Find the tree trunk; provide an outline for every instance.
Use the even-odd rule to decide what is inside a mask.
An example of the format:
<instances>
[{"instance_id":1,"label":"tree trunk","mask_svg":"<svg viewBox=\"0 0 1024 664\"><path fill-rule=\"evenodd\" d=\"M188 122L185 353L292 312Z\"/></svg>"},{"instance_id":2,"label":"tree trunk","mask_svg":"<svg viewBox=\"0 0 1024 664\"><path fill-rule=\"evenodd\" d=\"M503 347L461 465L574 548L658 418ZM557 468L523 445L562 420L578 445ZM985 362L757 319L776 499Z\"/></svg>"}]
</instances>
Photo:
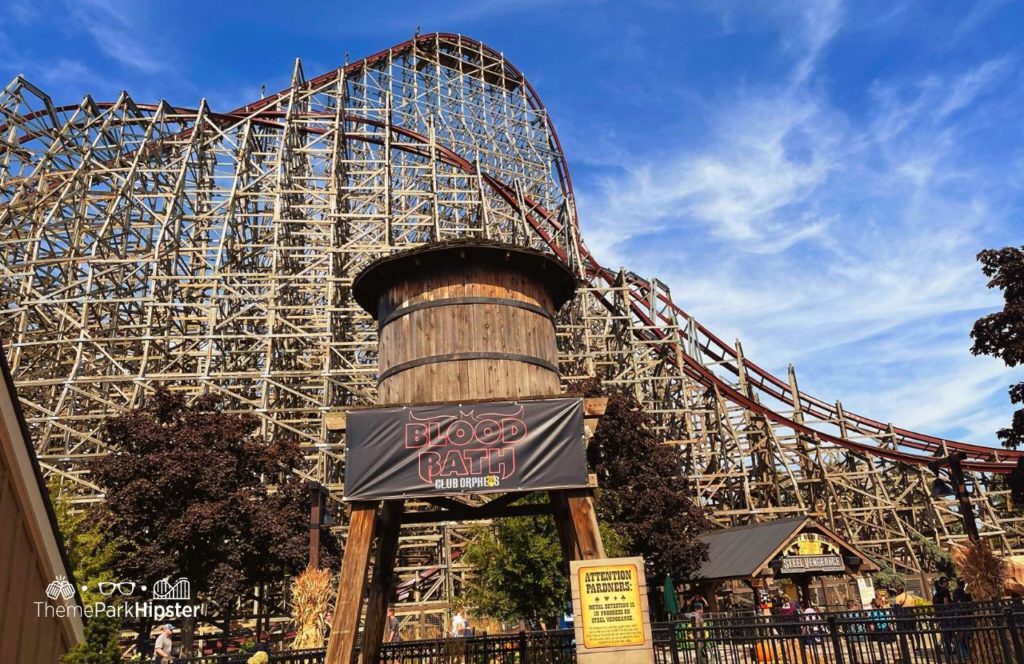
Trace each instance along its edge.
<instances>
[{"instance_id":1,"label":"tree trunk","mask_svg":"<svg viewBox=\"0 0 1024 664\"><path fill-rule=\"evenodd\" d=\"M194 640L196 625L196 618L192 617L188 617L180 619L181 641L181 646L179 656L184 657L193 656Z\"/></svg>"}]
</instances>

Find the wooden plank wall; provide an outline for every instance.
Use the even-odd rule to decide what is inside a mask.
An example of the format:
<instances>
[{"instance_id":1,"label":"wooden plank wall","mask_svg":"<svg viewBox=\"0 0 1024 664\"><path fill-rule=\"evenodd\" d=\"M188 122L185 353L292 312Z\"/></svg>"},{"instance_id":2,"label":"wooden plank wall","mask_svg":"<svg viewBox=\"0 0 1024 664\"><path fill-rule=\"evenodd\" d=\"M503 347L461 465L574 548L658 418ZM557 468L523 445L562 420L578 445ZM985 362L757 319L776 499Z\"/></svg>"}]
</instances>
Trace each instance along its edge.
<instances>
[{"instance_id":1,"label":"wooden plank wall","mask_svg":"<svg viewBox=\"0 0 1024 664\"><path fill-rule=\"evenodd\" d=\"M12 470L5 455L0 455L0 568L0 662L43 664L57 663L61 655L69 649L65 631L57 622L64 619L53 617L38 617L35 602L46 602L45 588L53 580L45 576L40 560L40 554L34 548L27 523L12 482Z\"/></svg>"}]
</instances>

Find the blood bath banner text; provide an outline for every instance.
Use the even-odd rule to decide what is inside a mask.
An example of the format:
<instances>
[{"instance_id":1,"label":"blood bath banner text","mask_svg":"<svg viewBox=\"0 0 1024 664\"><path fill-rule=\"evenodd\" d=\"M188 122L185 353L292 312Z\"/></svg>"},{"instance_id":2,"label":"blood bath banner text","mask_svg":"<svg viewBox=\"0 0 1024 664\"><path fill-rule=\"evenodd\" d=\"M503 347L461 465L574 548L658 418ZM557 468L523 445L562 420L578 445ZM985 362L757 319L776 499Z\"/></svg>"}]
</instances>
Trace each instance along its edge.
<instances>
[{"instance_id":1,"label":"blood bath banner text","mask_svg":"<svg viewBox=\"0 0 1024 664\"><path fill-rule=\"evenodd\" d=\"M401 498L419 495L443 495L586 487L587 475L583 438L582 400L577 398L550 399L350 410L347 419L347 458L344 498L350 500Z\"/></svg>"}]
</instances>

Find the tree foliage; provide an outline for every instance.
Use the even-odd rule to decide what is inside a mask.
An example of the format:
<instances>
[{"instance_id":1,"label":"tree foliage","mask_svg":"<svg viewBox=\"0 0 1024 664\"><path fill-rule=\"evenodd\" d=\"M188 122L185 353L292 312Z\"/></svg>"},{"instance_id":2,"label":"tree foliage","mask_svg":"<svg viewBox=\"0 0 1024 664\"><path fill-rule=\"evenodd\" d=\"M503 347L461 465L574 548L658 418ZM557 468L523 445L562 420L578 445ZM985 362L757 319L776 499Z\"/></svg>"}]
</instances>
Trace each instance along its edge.
<instances>
[{"instance_id":1,"label":"tree foliage","mask_svg":"<svg viewBox=\"0 0 1024 664\"><path fill-rule=\"evenodd\" d=\"M60 664L120 664L122 660L118 639L121 627L120 619L104 615L94 617L86 621L84 628L85 641L75 646L61 657Z\"/></svg>"},{"instance_id":2,"label":"tree foliage","mask_svg":"<svg viewBox=\"0 0 1024 664\"><path fill-rule=\"evenodd\" d=\"M506 622L528 621L535 624L543 621L547 625L553 625L569 605L569 584L566 574L566 567L553 518L547 515L497 519L492 525L476 527L464 553L464 559L475 571L468 583L465 601L479 613ZM606 556L613 557L625 555L623 538L604 522L598 521ZM521 502L536 503L544 501L539 494L534 494Z\"/></svg>"},{"instance_id":3,"label":"tree foliage","mask_svg":"<svg viewBox=\"0 0 1024 664\"><path fill-rule=\"evenodd\" d=\"M690 488L674 448L662 444L654 433L649 417L631 394L618 390L609 393L608 406L588 447L588 461L592 471L598 475L597 512L623 539L630 554L644 556L649 579L660 578L669 573L676 579L692 578L706 558L706 546L696 538L712 526L704 511L689 498ZM592 394L596 391L591 387L586 390Z\"/></svg>"},{"instance_id":4,"label":"tree foliage","mask_svg":"<svg viewBox=\"0 0 1024 664\"><path fill-rule=\"evenodd\" d=\"M119 542L104 529L103 523L84 511L75 512L66 498L58 496L56 491L51 486L51 495L58 526L63 539L71 571L83 603L88 605L111 600L98 592L99 582L113 581ZM118 637L121 627L120 619L102 613L89 619L85 623L85 640L75 646L61 658L62 664L117 664L122 660Z\"/></svg>"},{"instance_id":5,"label":"tree foliage","mask_svg":"<svg viewBox=\"0 0 1024 664\"><path fill-rule=\"evenodd\" d=\"M873 585L876 590L883 589L894 591L898 588L906 585L906 577L889 566L885 566L872 576Z\"/></svg>"},{"instance_id":6,"label":"tree foliage","mask_svg":"<svg viewBox=\"0 0 1024 664\"><path fill-rule=\"evenodd\" d=\"M944 576L951 578L956 577L956 569L952 555L933 540L919 536L915 536L913 540L924 561L932 570Z\"/></svg>"},{"instance_id":7,"label":"tree foliage","mask_svg":"<svg viewBox=\"0 0 1024 664\"><path fill-rule=\"evenodd\" d=\"M107 531L105 523L95 511L75 511L67 498L59 495L56 487L50 486L50 493L56 519L65 547L71 571L83 602L89 604L110 599L98 592L98 583L115 580L115 571L120 547L123 543Z\"/></svg>"},{"instance_id":8,"label":"tree foliage","mask_svg":"<svg viewBox=\"0 0 1024 664\"><path fill-rule=\"evenodd\" d=\"M507 622L514 622L522 619L552 625L567 607L569 599L569 585L564 570L563 557L553 519L546 515L498 519L492 525L475 529L471 544L466 547L464 558L474 568L474 574L468 585L465 600L479 613Z\"/></svg>"},{"instance_id":9,"label":"tree foliage","mask_svg":"<svg viewBox=\"0 0 1024 664\"><path fill-rule=\"evenodd\" d=\"M1002 310L985 316L975 322L971 335L974 341L971 351L976 355L983 354L1001 358L1010 368L1024 364L1024 246L981 251L977 257L982 266L983 273L989 278L988 287L1002 289L1005 303ZM1024 442L1024 407L1014 413L1010 426L999 430L997 434L1004 447L1016 449ZM1011 386L1009 392L1012 404L1024 404L1024 381Z\"/></svg>"},{"instance_id":10,"label":"tree foliage","mask_svg":"<svg viewBox=\"0 0 1024 664\"><path fill-rule=\"evenodd\" d=\"M254 434L259 424L254 416L225 413L218 398L206 396L188 405L182 396L159 390L141 408L107 420L101 434L113 453L90 464L96 482L106 490L106 518L111 534L124 542L116 571L124 578L152 584L158 579L188 577L194 598L200 596L224 607L252 590L255 584L284 580L305 568L308 555L309 496L303 483L288 473L300 458L297 446L284 441L267 445ZM334 565L339 549L336 539L326 532L321 539L323 565ZM183 626L183 650L190 649L193 624Z\"/></svg>"}]
</instances>

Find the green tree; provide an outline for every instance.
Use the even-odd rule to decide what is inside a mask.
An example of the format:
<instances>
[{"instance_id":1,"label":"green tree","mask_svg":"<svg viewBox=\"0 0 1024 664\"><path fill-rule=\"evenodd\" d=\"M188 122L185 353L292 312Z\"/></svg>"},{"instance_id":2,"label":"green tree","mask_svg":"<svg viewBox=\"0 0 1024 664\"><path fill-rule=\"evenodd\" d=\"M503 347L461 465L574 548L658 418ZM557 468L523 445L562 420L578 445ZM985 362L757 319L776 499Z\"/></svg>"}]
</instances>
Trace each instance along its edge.
<instances>
[{"instance_id":1,"label":"green tree","mask_svg":"<svg viewBox=\"0 0 1024 664\"><path fill-rule=\"evenodd\" d=\"M971 334L974 341L971 351L974 355L984 354L1000 358L1011 368L1024 364L1024 246L981 251L977 257L982 266L982 271L989 278L988 287L1003 290L1004 306L1002 310L985 316L975 322ZM1024 407L1014 413L1010 426L999 430L997 436L1005 447L1015 449L1024 442ZM1012 404L1024 404L1024 382L1018 382L1010 387L1009 392ZM1018 489L1019 498L1024 496Z\"/></svg>"},{"instance_id":2,"label":"green tree","mask_svg":"<svg viewBox=\"0 0 1024 664\"><path fill-rule=\"evenodd\" d=\"M893 591L899 587L906 585L906 577L899 573L889 566L884 566L881 570L872 576L872 581L876 590L884 588L888 590Z\"/></svg>"},{"instance_id":3,"label":"green tree","mask_svg":"<svg viewBox=\"0 0 1024 664\"><path fill-rule=\"evenodd\" d=\"M506 622L525 620L536 623L543 622L550 626L556 623L569 604L569 583L565 575L566 567L553 518L549 515L504 517L489 525L475 528L464 553L464 560L473 567L473 576L468 580L465 601L478 613ZM606 524L598 522L605 553L611 557L625 554L623 538ZM540 494L535 494L522 501L535 504L545 500Z\"/></svg>"},{"instance_id":4,"label":"green tree","mask_svg":"<svg viewBox=\"0 0 1024 664\"><path fill-rule=\"evenodd\" d=\"M597 512L622 537L630 554L644 556L649 580L660 578L669 573L677 580L692 578L706 558L708 549L697 537L712 527L706 513L689 498L691 490L674 448L662 444L653 431L650 419L633 396L625 391L610 391L608 406L588 447L588 463L598 479ZM590 394L597 392L592 384L583 388Z\"/></svg>"},{"instance_id":5,"label":"green tree","mask_svg":"<svg viewBox=\"0 0 1024 664\"><path fill-rule=\"evenodd\" d=\"M180 395L158 390L143 407L106 421L101 436L114 452L90 464L96 482L106 490L105 510L111 533L124 542L117 566L119 576L152 585L158 579L187 577L191 582L192 602L205 598L224 608L249 593L256 584L285 580L305 568L308 554L308 500L304 484L288 472L301 461L297 445L285 441L267 445L254 434L259 424L254 416L226 413L217 397L202 397L189 404ZM335 538L325 531L322 537L321 564L334 566L340 549ZM181 620L183 653L191 653L195 626L194 618Z\"/></svg>"},{"instance_id":6,"label":"green tree","mask_svg":"<svg viewBox=\"0 0 1024 664\"><path fill-rule=\"evenodd\" d=\"M94 617L86 621L84 629L85 641L75 646L60 658L61 664L118 664L122 662L118 638L121 628L120 619L104 615Z\"/></svg>"},{"instance_id":7,"label":"green tree","mask_svg":"<svg viewBox=\"0 0 1024 664\"><path fill-rule=\"evenodd\" d=\"M942 575L952 578L957 577L956 568L953 559L949 552L945 550L933 540L919 536L914 536L914 543L917 547L922 557L932 569Z\"/></svg>"},{"instance_id":8,"label":"green tree","mask_svg":"<svg viewBox=\"0 0 1024 664\"><path fill-rule=\"evenodd\" d=\"M546 515L497 519L492 525L476 528L471 542L466 548L464 557L474 570L474 575L469 582L465 599L479 613L507 622L515 622L522 619L534 622L544 621L548 625L554 624L565 609L569 601L568 582L565 574L562 553L552 517Z\"/></svg>"},{"instance_id":9,"label":"green tree","mask_svg":"<svg viewBox=\"0 0 1024 664\"><path fill-rule=\"evenodd\" d=\"M506 622L528 621L553 626L569 604L569 584L566 575L566 567L553 518L547 515L498 519L488 526L478 526L464 552L464 560L472 566L474 573L467 585L465 601L481 614ZM623 539L606 524L598 522L606 554L611 557L624 555ZM544 499L535 494L522 502L537 503Z\"/></svg>"},{"instance_id":10,"label":"green tree","mask_svg":"<svg viewBox=\"0 0 1024 664\"><path fill-rule=\"evenodd\" d=\"M51 496L57 521L64 543L72 573L84 605L92 605L100 601L110 602L110 598L102 595L98 589L99 582L115 580L114 568L118 554L118 542L105 530L103 522L95 518L94 514L84 511L73 511L69 500L62 496L51 485ZM118 639L122 624L120 619L103 614L88 619L85 624L85 641L74 647L61 658L62 664L119 664L121 652Z\"/></svg>"}]
</instances>

